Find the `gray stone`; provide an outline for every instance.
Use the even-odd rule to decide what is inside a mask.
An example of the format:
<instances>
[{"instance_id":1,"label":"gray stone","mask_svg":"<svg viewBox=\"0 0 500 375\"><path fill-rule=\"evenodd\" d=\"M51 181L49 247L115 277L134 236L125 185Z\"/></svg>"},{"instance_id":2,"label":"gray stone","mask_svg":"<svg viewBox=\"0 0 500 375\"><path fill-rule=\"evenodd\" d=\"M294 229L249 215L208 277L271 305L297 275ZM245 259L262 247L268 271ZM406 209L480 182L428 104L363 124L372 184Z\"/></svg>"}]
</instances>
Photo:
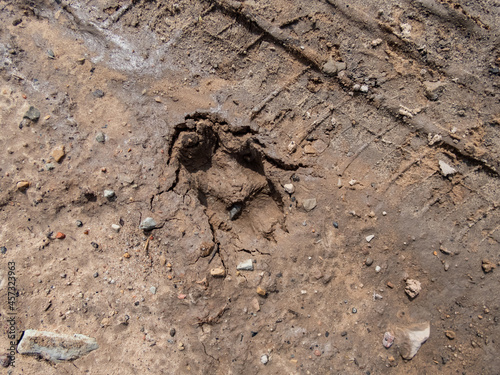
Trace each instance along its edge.
<instances>
[{"instance_id":1,"label":"gray stone","mask_svg":"<svg viewBox=\"0 0 500 375\"><path fill-rule=\"evenodd\" d=\"M153 295L156 294L157 288L153 286L151 288L150 286L150 291Z\"/></svg>"},{"instance_id":2,"label":"gray stone","mask_svg":"<svg viewBox=\"0 0 500 375\"><path fill-rule=\"evenodd\" d=\"M103 194L105 198L110 199L114 197L115 197L115 192L112 190L104 190L104 194Z\"/></svg>"},{"instance_id":3,"label":"gray stone","mask_svg":"<svg viewBox=\"0 0 500 375\"><path fill-rule=\"evenodd\" d=\"M254 267L253 268L253 263L252 259L248 259L248 260L242 262L237 265L237 270L240 270L253 271Z\"/></svg>"},{"instance_id":4,"label":"gray stone","mask_svg":"<svg viewBox=\"0 0 500 375\"><path fill-rule=\"evenodd\" d=\"M36 108L32 106L30 106L30 107L23 117L24 118L28 119L34 122L36 122L39 120L40 116L40 111Z\"/></svg>"},{"instance_id":5,"label":"gray stone","mask_svg":"<svg viewBox=\"0 0 500 375\"><path fill-rule=\"evenodd\" d=\"M98 134L97 132L96 138L95 138L97 142L102 143L104 143L106 138L104 133L103 132L99 132Z\"/></svg>"},{"instance_id":6,"label":"gray stone","mask_svg":"<svg viewBox=\"0 0 500 375\"><path fill-rule=\"evenodd\" d=\"M324 64L322 69L325 74L333 76L337 73L338 69L336 63L333 59L330 58L325 64Z\"/></svg>"},{"instance_id":7,"label":"gray stone","mask_svg":"<svg viewBox=\"0 0 500 375\"><path fill-rule=\"evenodd\" d=\"M314 198L310 198L312 199L305 199L302 204L303 208L308 212L312 210L316 207L317 203L316 199Z\"/></svg>"},{"instance_id":8,"label":"gray stone","mask_svg":"<svg viewBox=\"0 0 500 375\"><path fill-rule=\"evenodd\" d=\"M1 366L6 368L7 366L8 368L11 363L11 359L10 355L6 354L0 354L0 364Z\"/></svg>"},{"instance_id":9,"label":"gray stone","mask_svg":"<svg viewBox=\"0 0 500 375\"><path fill-rule=\"evenodd\" d=\"M119 232L121 230L121 226L117 224L113 224L111 225L112 229L116 232Z\"/></svg>"},{"instance_id":10,"label":"gray stone","mask_svg":"<svg viewBox=\"0 0 500 375\"><path fill-rule=\"evenodd\" d=\"M366 237L366 241L369 242L376 236L374 235L370 235Z\"/></svg>"},{"instance_id":11,"label":"gray stone","mask_svg":"<svg viewBox=\"0 0 500 375\"><path fill-rule=\"evenodd\" d=\"M149 231L155 229L157 225L156 221L152 218L150 217L148 217L142 221L139 226L139 229L146 231Z\"/></svg>"},{"instance_id":12,"label":"gray stone","mask_svg":"<svg viewBox=\"0 0 500 375\"><path fill-rule=\"evenodd\" d=\"M439 97L439 96L442 92L445 85L444 83L440 82L435 82L425 81L423 82L424 86L424 89L425 95L428 99L432 101L436 101Z\"/></svg>"},{"instance_id":13,"label":"gray stone","mask_svg":"<svg viewBox=\"0 0 500 375\"><path fill-rule=\"evenodd\" d=\"M261 356L260 360L262 364L266 365L268 363L269 359L268 355L265 354Z\"/></svg>"},{"instance_id":14,"label":"gray stone","mask_svg":"<svg viewBox=\"0 0 500 375\"><path fill-rule=\"evenodd\" d=\"M95 90L92 94L95 98L101 98L105 95L103 91L99 89Z\"/></svg>"},{"instance_id":15,"label":"gray stone","mask_svg":"<svg viewBox=\"0 0 500 375\"><path fill-rule=\"evenodd\" d=\"M55 168L55 164L53 163L48 163L45 165L45 169L48 171L53 170Z\"/></svg>"},{"instance_id":16,"label":"gray stone","mask_svg":"<svg viewBox=\"0 0 500 375\"><path fill-rule=\"evenodd\" d=\"M371 266L373 263L373 259L369 257L367 257L365 261L366 266Z\"/></svg>"},{"instance_id":17,"label":"gray stone","mask_svg":"<svg viewBox=\"0 0 500 375\"><path fill-rule=\"evenodd\" d=\"M18 345L17 349L20 354L37 355L41 356L45 359L53 362L57 362L67 360L73 360L85 355L99 348L95 339L84 335L78 334L69 335L29 329L25 331L22 339Z\"/></svg>"},{"instance_id":18,"label":"gray stone","mask_svg":"<svg viewBox=\"0 0 500 375\"><path fill-rule=\"evenodd\" d=\"M347 69L347 64L344 62L336 62L337 71L340 72Z\"/></svg>"},{"instance_id":19,"label":"gray stone","mask_svg":"<svg viewBox=\"0 0 500 375\"><path fill-rule=\"evenodd\" d=\"M242 207L240 204L237 204L233 205L229 212L229 219L231 220L235 220L239 215L241 213Z\"/></svg>"}]
</instances>

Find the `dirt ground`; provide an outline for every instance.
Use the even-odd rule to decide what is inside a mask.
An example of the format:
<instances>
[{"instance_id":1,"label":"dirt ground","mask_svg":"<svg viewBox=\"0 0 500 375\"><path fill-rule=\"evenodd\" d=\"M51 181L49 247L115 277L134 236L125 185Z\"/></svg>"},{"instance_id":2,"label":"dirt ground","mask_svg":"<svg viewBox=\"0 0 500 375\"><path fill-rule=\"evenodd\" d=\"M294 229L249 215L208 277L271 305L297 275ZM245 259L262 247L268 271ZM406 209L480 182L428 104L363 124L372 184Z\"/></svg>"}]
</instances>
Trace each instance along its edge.
<instances>
[{"instance_id":1,"label":"dirt ground","mask_svg":"<svg viewBox=\"0 0 500 375\"><path fill-rule=\"evenodd\" d=\"M449 0L314 0L310 1L150 0L0 0L0 257L1 317L0 354L9 348L8 262L16 263L16 339L27 329L94 336L100 348L72 362L51 363L39 357L15 354L15 366L0 369L8 374L500 374L500 329L500 253L500 3L494 0L467 1ZM402 358L398 344L387 349L381 344L385 331L430 321L430 336L411 361ZM419 280L422 290L413 300L405 293L406 279ZM156 229L144 232L138 226L147 216L155 219ZM254 270L236 270L239 264L250 259Z\"/></svg>"}]
</instances>

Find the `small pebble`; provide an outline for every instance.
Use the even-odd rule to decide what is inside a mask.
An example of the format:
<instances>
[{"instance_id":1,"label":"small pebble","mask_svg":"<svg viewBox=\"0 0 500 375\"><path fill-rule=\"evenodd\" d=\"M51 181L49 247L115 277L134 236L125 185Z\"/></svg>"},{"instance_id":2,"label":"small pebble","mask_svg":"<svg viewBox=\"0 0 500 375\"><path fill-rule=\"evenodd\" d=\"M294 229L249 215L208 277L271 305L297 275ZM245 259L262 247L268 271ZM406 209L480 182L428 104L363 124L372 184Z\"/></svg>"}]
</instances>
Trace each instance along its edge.
<instances>
[{"instance_id":1,"label":"small pebble","mask_svg":"<svg viewBox=\"0 0 500 375\"><path fill-rule=\"evenodd\" d=\"M254 268L252 259L248 259L248 260L242 262L237 265L237 270L253 271Z\"/></svg>"},{"instance_id":2,"label":"small pebble","mask_svg":"<svg viewBox=\"0 0 500 375\"><path fill-rule=\"evenodd\" d=\"M266 365L269 361L269 359L268 355L265 354L261 356L260 360L262 364Z\"/></svg>"},{"instance_id":3,"label":"small pebble","mask_svg":"<svg viewBox=\"0 0 500 375\"><path fill-rule=\"evenodd\" d=\"M369 242L376 236L374 235L370 235L366 237L366 241Z\"/></svg>"},{"instance_id":4,"label":"small pebble","mask_svg":"<svg viewBox=\"0 0 500 375\"><path fill-rule=\"evenodd\" d=\"M24 191L29 188L30 184L28 181L21 181L16 184L17 190L22 191Z\"/></svg>"},{"instance_id":5,"label":"small pebble","mask_svg":"<svg viewBox=\"0 0 500 375\"><path fill-rule=\"evenodd\" d=\"M151 288L150 286L150 291L153 295L156 294L156 289L157 291L156 287L152 286Z\"/></svg>"},{"instance_id":6,"label":"small pebble","mask_svg":"<svg viewBox=\"0 0 500 375\"><path fill-rule=\"evenodd\" d=\"M371 266L373 263L373 259L369 257L367 257L365 261L366 266Z\"/></svg>"},{"instance_id":7,"label":"small pebble","mask_svg":"<svg viewBox=\"0 0 500 375\"><path fill-rule=\"evenodd\" d=\"M104 193L103 194L105 198L110 199L114 197L115 197L115 192L112 190L104 190Z\"/></svg>"},{"instance_id":8,"label":"small pebble","mask_svg":"<svg viewBox=\"0 0 500 375\"><path fill-rule=\"evenodd\" d=\"M64 157L66 155L65 152L65 146L63 145L61 145L56 147L52 150L51 155L56 162L60 162Z\"/></svg>"},{"instance_id":9,"label":"small pebble","mask_svg":"<svg viewBox=\"0 0 500 375\"><path fill-rule=\"evenodd\" d=\"M446 330L445 333L446 337L451 340L453 340L457 337L456 336L455 332L450 330Z\"/></svg>"},{"instance_id":10,"label":"small pebble","mask_svg":"<svg viewBox=\"0 0 500 375\"><path fill-rule=\"evenodd\" d=\"M337 222L335 220L333 223L334 228L338 229L339 226Z\"/></svg>"},{"instance_id":11,"label":"small pebble","mask_svg":"<svg viewBox=\"0 0 500 375\"><path fill-rule=\"evenodd\" d=\"M0 248L0 252L1 254L5 254L7 252L7 248L5 246L1 246Z\"/></svg>"},{"instance_id":12,"label":"small pebble","mask_svg":"<svg viewBox=\"0 0 500 375\"><path fill-rule=\"evenodd\" d=\"M210 275L213 277L224 277L226 274L225 269L222 267L218 267L210 270Z\"/></svg>"},{"instance_id":13,"label":"small pebble","mask_svg":"<svg viewBox=\"0 0 500 375\"><path fill-rule=\"evenodd\" d=\"M174 337L176 333L176 329L175 328L171 328L169 333L171 337Z\"/></svg>"},{"instance_id":14,"label":"small pebble","mask_svg":"<svg viewBox=\"0 0 500 375\"><path fill-rule=\"evenodd\" d=\"M292 184L286 184L283 186L285 191L289 194L293 194L295 192L294 185Z\"/></svg>"},{"instance_id":15,"label":"small pebble","mask_svg":"<svg viewBox=\"0 0 500 375\"><path fill-rule=\"evenodd\" d=\"M82 221L78 220L76 222L76 226L78 227L82 227L83 225Z\"/></svg>"},{"instance_id":16,"label":"small pebble","mask_svg":"<svg viewBox=\"0 0 500 375\"><path fill-rule=\"evenodd\" d=\"M95 90L92 94L95 98L101 98L105 96L103 95L105 95L103 91L99 89Z\"/></svg>"},{"instance_id":17,"label":"small pebble","mask_svg":"<svg viewBox=\"0 0 500 375\"><path fill-rule=\"evenodd\" d=\"M64 239L66 236L64 233L60 232L58 232L55 237L57 239Z\"/></svg>"},{"instance_id":18,"label":"small pebble","mask_svg":"<svg viewBox=\"0 0 500 375\"><path fill-rule=\"evenodd\" d=\"M395 338L393 334L390 332L385 332L384 335L383 339L383 343L384 347L389 348L391 347L393 343Z\"/></svg>"},{"instance_id":19,"label":"small pebble","mask_svg":"<svg viewBox=\"0 0 500 375\"><path fill-rule=\"evenodd\" d=\"M116 232L119 232L121 230L121 226L117 224L113 224L111 225L112 229Z\"/></svg>"},{"instance_id":20,"label":"small pebble","mask_svg":"<svg viewBox=\"0 0 500 375\"><path fill-rule=\"evenodd\" d=\"M99 276L98 272L95 272L93 275L94 278L97 278Z\"/></svg>"},{"instance_id":21,"label":"small pebble","mask_svg":"<svg viewBox=\"0 0 500 375\"><path fill-rule=\"evenodd\" d=\"M377 265L375 268L375 270L378 274L381 270L381 267Z\"/></svg>"},{"instance_id":22,"label":"small pebble","mask_svg":"<svg viewBox=\"0 0 500 375\"><path fill-rule=\"evenodd\" d=\"M100 143L104 143L105 141L105 134L103 132L99 132L98 134L97 132L96 138L95 136L96 141Z\"/></svg>"},{"instance_id":23,"label":"small pebble","mask_svg":"<svg viewBox=\"0 0 500 375\"><path fill-rule=\"evenodd\" d=\"M352 308L352 313L355 314L357 313L357 309L356 308Z\"/></svg>"},{"instance_id":24,"label":"small pebble","mask_svg":"<svg viewBox=\"0 0 500 375\"><path fill-rule=\"evenodd\" d=\"M152 218L150 217L148 217L142 221L139 226L139 229L146 231L149 231L155 229L157 225L156 221Z\"/></svg>"},{"instance_id":25,"label":"small pebble","mask_svg":"<svg viewBox=\"0 0 500 375\"><path fill-rule=\"evenodd\" d=\"M40 116L40 111L36 108L32 106L30 106L30 107L26 113L24 114L23 118L28 119L34 122L36 122L39 120Z\"/></svg>"}]
</instances>

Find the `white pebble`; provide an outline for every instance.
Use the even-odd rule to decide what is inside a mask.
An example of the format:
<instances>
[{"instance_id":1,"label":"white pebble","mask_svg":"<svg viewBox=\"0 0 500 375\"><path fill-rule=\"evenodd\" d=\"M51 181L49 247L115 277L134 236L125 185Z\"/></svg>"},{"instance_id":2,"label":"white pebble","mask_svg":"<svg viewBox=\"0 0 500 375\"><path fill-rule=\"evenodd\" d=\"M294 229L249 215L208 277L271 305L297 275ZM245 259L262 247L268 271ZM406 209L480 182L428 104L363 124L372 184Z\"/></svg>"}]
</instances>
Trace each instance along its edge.
<instances>
[{"instance_id":1,"label":"white pebble","mask_svg":"<svg viewBox=\"0 0 500 375\"><path fill-rule=\"evenodd\" d=\"M378 274L381 270L381 267L380 266L376 266L375 269L375 270Z\"/></svg>"},{"instance_id":2,"label":"white pebble","mask_svg":"<svg viewBox=\"0 0 500 375\"><path fill-rule=\"evenodd\" d=\"M286 184L283 186L285 191L289 194L293 194L295 190L293 184Z\"/></svg>"}]
</instances>

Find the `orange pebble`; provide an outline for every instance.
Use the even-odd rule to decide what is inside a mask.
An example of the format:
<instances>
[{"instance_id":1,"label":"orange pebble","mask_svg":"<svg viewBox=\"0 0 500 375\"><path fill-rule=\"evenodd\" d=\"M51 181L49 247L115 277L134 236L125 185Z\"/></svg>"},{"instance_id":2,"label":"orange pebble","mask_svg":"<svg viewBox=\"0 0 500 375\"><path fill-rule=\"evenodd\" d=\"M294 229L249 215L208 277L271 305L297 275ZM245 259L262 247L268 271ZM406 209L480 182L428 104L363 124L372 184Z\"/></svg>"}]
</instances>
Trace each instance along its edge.
<instances>
[{"instance_id":1,"label":"orange pebble","mask_svg":"<svg viewBox=\"0 0 500 375\"><path fill-rule=\"evenodd\" d=\"M60 232L59 231L56 235L56 238L59 239L64 239L66 237L64 233Z\"/></svg>"}]
</instances>

